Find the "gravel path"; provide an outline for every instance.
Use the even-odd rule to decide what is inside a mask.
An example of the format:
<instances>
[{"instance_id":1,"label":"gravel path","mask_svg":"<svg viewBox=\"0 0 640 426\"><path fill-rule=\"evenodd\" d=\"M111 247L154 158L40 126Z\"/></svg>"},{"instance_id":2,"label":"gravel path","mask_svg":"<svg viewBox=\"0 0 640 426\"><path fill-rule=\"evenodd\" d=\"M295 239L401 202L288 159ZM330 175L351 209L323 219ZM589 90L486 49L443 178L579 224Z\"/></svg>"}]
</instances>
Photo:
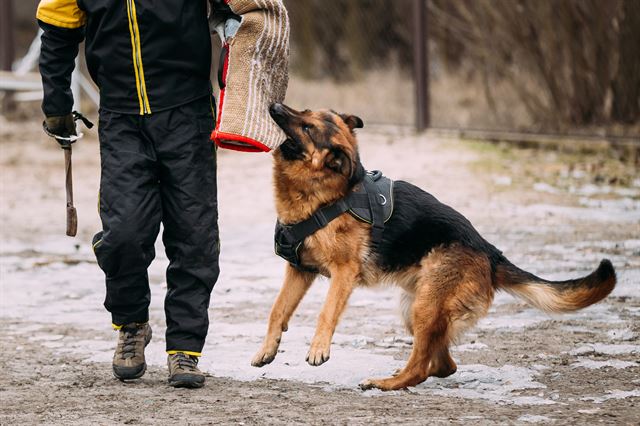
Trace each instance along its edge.
<instances>
[{"instance_id":1,"label":"gravel path","mask_svg":"<svg viewBox=\"0 0 640 426\"><path fill-rule=\"evenodd\" d=\"M79 216L79 236L73 240L64 236L63 154L33 126L2 122L1 126L0 261L1 299L0 424L176 424L262 423L357 424L382 423L430 424L435 423L491 424L495 423L638 424L640 416L640 175L616 184L603 183L593 168L579 167L590 158L579 158L569 167L562 155L496 148L450 140L416 138L397 129L382 128L360 132L362 163L395 179L410 180L465 214L488 240L500 248L516 264L548 279L563 279L589 273L602 257L609 257L618 270L619 286L606 301L575 314L549 317L504 294L498 295L489 315L453 349L459 372L447 379L431 379L412 390L387 393L359 390L356 385L366 377L388 375L407 360L412 344L401 327L395 289L357 290L334 338L330 362L320 367L310 367L303 361L328 284L320 280L304 299L286 334L274 364L256 370L248 364L264 333L269 309L280 286L283 264L271 251L275 213L272 205L270 156L219 152L220 221L222 242L221 275L212 299L210 332L201 365L211 375L204 390L175 390L166 386L163 301L166 261L160 241L157 258L150 270L152 289L151 322L155 336L147 351L150 368L142 380L124 385L110 375L110 362L115 336L103 307L104 283L88 243L99 225L95 204L100 168L96 141L82 140L74 151L76 199Z\"/></svg>"}]
</instances>

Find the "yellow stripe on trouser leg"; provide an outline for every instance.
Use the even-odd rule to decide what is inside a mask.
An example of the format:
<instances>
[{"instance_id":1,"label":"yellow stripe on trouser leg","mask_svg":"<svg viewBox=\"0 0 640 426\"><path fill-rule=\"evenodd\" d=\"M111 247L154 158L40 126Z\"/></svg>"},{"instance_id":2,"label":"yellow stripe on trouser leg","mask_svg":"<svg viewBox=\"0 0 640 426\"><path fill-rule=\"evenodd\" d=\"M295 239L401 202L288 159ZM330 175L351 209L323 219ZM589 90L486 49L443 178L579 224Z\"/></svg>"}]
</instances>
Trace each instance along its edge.
<instances>
[{"instance_id":1,"label":"yellow stripe on trouser leg","mask_svg":"<svg viewBox=\"0 0 640 426\"><path fill-rule=\"evenodd\" d=\"M168 353L166 354L172 355L178 353L184 353L184 354L193 356L200 357L202 353L198 352L189 351L177 350L171 350L166 352Z\"/></svg>"},{"instance_id":2,"label":"yellow stripe on trouser leg","mask_svg":"<svg viewBox=\"0 0 640 426\"><path fill-rule=\"evenodd\" d=\"M117 331L121 329L125 325L118 325L114 323L112 323L112 325L113 329ZM142 322L140 323L135 323L139 326L141 326L148 323L146 322Z\"/></svg>"}]
</instances>

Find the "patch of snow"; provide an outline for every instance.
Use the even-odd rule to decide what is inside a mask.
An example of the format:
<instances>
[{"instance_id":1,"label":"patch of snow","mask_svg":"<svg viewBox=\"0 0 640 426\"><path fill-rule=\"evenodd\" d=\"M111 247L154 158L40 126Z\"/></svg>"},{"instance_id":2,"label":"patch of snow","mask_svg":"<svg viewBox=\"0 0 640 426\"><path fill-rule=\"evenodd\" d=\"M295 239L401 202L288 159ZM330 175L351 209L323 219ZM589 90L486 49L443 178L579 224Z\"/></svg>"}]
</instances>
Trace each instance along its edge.
<instances>
[{"instance_id":1,"label":"patch of snow","mask_svg":"<svg viewBox=\"0 0 640 426\"><path fill-rule=\"evenodd\" d=\"M629 391L620 391L622 390L609 390L606 395L598 396L584 397L580 400L587 401L592 401L596 404L600 404L609 400L614 399L624 399L631 398L640 397L640 389L636 389Z\"/></svg>"},{"instance_id":2,"label":"patch of snow","mask_svg":"<svg viewBox=\"0 0 640 426\"><path fill-rule=\"evenodd\" d=\"M63 339L64 337L63 335L55 334L37 334L39 335L34 335L29 337L29 340L34 341L57 341Z\"/></svg>"},{"instance_id":3,"label":"patch of snow","mask_svg":"<svg viewBox=\"0 0 640 426\"><path fill-rule=\"evenodd\" d=\"M474 352L486 349L489 347L487 345L479 342L474 342L476 343L471 343L458 345L453 347L452 348L453 351L464 352Z\"/></svg>"},{"instance_id":4,"label":"patch of snow","mask_svg":"<svg viewBox=\"0 0 640 426\"><path fill-rule=\"evenodd\" d=\"M640 193L637 189L629 187L616 187L608 185L601 185L587 184L580 186L570 186L568 190L571 193L589 197L599 195L604 195L613 194L625 197L637 197Z\"/></svg>"},{"instance_id":5,"label":"patch of snow","mask_svg":"<svg viewBox=\"0 0 640 426\"><path fill-rule=\"evenodd\" d=\"M537 396L521 396L518 391L530 389L543 389L547 386L532 379L537 373L531 369L509 365L504 365L499 368L476 364L459 366L457 373L444 379L430 379L416 387L415 391L419 393L431 393L444 396L459 397L470 399L478 399L502 403L520 405L546 405L555 404L555 401Z\"/></svg>"},{"instance_id":6,"label":"patch of snow","mask_svg":"<svg viewBox=\"0 0 640 426\"><path fill-rule=\"evenodd\" d=\"M582 409L578 410L578 413L587 414L595 414L602 409L595 407L597 408L589 409Z\"/></svg>"},{"instance_id":7,"label":"patch of snow","mask_svg":"<svg viewBox=\"0 0 640 426\"><path fill-rule=\"evenodd\" d=\"M539 415L534 415L526 414L519 417L518 417L517 421L529 423L554 422L555 420L545 416Z\"/></svg>"},{"instance_id":8,"label":"patch of snow","mask_svg":"<svg viewBox=\"0 0 640 426\"><path fill-rule=\"evenodd\" d=\"M499 329L507 331L516 331L539 324L550 319L551 318L544 313L528 308L521 312L515 313L511 313L507 315L498 315L495 313L491 313L486 317L482 318L478 323L478 328L483 329Z\"/></svg>"},{"instance_id":9,"label":"patch of snow","mask_svg":"<svg viewBox=\"0 0 640 426\"><path fill-rule=\"evenodd\" d=\"M585 197L581 197L579 200L580 205L585 207L603 209L609 212L631 212L632 215L640 209L640 200L635 200L631 198L608 199L604 200Z\"/></svg>"},{"instance_id":10,"label":"patch of snow","mask_svg":"<svg viewBox=\"0 0 640 426\"><path fill-rule=\"evenodd\" d=\"M411 338L403 335L401 320L397 314L397 290L357 289L350 301L350 310L377 314L363 317L347 311L344 322L351 325L350 332L336 333L327 366L311 367L304 360L315 329L315 321L327 291L327 280L320 281L311 288L292 321L289 331L284 334L279 354L272 364L261 368L250 367L250 360L260 345L265 332L269 305L275 298L282 281L282 262L271 254L272 225L258 225L253 230L264 238L249 233L229 239L221 258L222 272L212 296L211 323L200 366L213 375L248 381L268 378L325 384L324 389L355 388L365 378L389 376L406 362L396 359L399 350L405 351L411 347ZM104 281L102 273L94 263L89 244L78 247L61 237L46 240L34 246L17 243L3 244L0 265L2 269L0 315L17 317L33 324L7 327L6 333L31 333L35 340L59 353L72 353L84 357L85 362L111 363L116 334L110 331L110 315L103 309ZM525 390L545 387L534 379L541 367L522 368L505 365L499 368L482 365L460 365L457 373L446 379L431 379L416 388L414 392L497 402L503 404L554 404L553 396L523 395ZM149 271L152 299L150 315L155 335L146 353L149 365L166 366L163 307L166 258L160 255ZM509 332L532 326L549 319L547 315L524 306L519 313L502 313L501 307L520 302L503 292L497 295L492 314L480 322L480 327ZM586 327L593 322L623 322L605 302L577 314L559 317L583 321ZM50 324L82 324L74 328L96 333L80 340L72 336L51 335ZM636 292L639 269L620 270L620 282ZM452 348L458 352L487 350L484 343L468 343ZM250 262L241 254L251 244L257 254ZM64 256L81 261L75 264L63 263ZM233 314L238 308L248 316L243 318ZM390 395L368 390L367 396ZM260 264L260 268L247 269L254 262ZM227 226L223 234L235 231ZM160 254L163 250L161 244L156 251Z\"/></svg>"},{"instance_id":11,"label":"patch of snow","mask_svg":"<svg viewBox=\"0 0 640 426\"><path fill-rule=\"evenodd\" d=\"M374 341L374 345L378 347L387 348L410 348L413 343L413 338L409 336L389 336L391 337L386 337L379 341Z\"/></svg>"},{"instance_id":12,"label":"patch of snow","mask_svg":"<svg viewBox=\"0 0 640 426\"><path fill-rule=\"evenodd\" d=\"M560 330L569 331L569 332L578 333L594 333L594 332L593 328L591 328L583 326L563 325L563 326L559 327Z\"/></svg>"},{"instance_id":13,"label":"patch of snow","mask_svg":"<svg viewBox=\"0 0 640 426\"><path fill-rule=\"evenodd\" d=\"M618 276L618 283L611 295L627 297L640 297L640 269L634 269L628 268L626 269L618 268L617 272ZM634 312L636 315L640 315L640 309L638 308L625 306L624 309L630 312Z\"/></svg>"},{"instance_id":14,"label":"patch of snow","mask_svg":"<svg viewBox=\"0 0 640 426\"><path fill-rule=\"evenodd\" d=\"M515 209L515 214L523 215L527 215L532 218L543 219L549 215L576 220L585 220L597 222L613 222L636 223L640 220L640 201L625 199L626 201L620 201L603 205L599 208L573 207L548 204L533 204L519 207ZM589 199L585 198L585 202L589 204Z\"/></svg>"},{"instance_id":15,"label":"patch of snow","mask_svg":"<svg viewBox=\"0 0 640 426\"><path fill-rule=\"evenodd\" d=\"M636 367L640 365L636 362L625 361L613 359L604 361L593 360L586 358L580 357L576 363L571 364L572 368L577 368L598 369L607 367L611 367L617 369L623 369L631 367Z\"/></svg>"},{"instance_id":16,"label":"patch of snow","mask_svg":"<svg viewBox=\"0 0 640 426\"><path fill-rule=\"evenodd\" d=\"M620 341L629 341L634 340L636 336L633 331L629 327L624 329L614 329L607 332L607 334L611 340Z\"/></svg>"},{"instance_id":17,"label":"patch of snow","mask_svg":"<svg viewBox=\"0 0 640 426\"><path fill-rule=\"evenodd\" d=\"M613 344L593 343L595 344L584 345L568 352L571 355L602 354L609 355L639 354L640 354L640 345L628 344Z\"/></svg>"}]
</instances>

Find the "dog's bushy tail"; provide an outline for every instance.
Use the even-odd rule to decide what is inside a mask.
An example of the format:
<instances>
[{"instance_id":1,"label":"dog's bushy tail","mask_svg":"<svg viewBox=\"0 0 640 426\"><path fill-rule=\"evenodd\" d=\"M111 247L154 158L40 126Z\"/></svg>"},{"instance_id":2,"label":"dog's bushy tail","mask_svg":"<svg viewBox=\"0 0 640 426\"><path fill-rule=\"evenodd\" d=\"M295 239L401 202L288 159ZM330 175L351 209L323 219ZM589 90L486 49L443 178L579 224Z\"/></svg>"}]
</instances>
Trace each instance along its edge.
<instances>
[{"instance_id":1,"label":"dog's bushy tail","mask_svg":"<svg viewBox=\"0 0 640 426\"><path fill-rule=\"evenodd\" d=\"M572 312L589 306L605 298L614 288L616 284L616 274L613 266L608 259L602 260L596 270L590 274L581 278L563 281L548 281L520 269L505 259L496 266L495 283L497 288L504 290L524 300L533 306L545 312L556 313Z\"/></svg>"}]
</instances>

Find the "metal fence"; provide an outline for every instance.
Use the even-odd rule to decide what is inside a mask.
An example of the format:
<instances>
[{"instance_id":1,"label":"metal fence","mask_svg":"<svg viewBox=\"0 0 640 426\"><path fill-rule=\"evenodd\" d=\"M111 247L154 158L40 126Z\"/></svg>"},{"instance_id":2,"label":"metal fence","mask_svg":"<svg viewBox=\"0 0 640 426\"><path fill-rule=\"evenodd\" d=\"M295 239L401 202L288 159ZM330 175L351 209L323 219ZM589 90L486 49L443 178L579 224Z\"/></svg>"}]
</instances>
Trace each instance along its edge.
<instances>
[{"instance_id":1,"label":"metal fence","mask_svg":"<svg viewBox=\"0 0 640 426\"><path fill-rule=\"evenodd\" d=\"M594 0L540 0L535 2L520 0L286 0L291 17L292 33L292 77L288 101L300 107L330 107L359 114L368 122L471 131L591 136L640 140L640 71L632 66L640 66L640 30L640 3L636 0L613 0L609 2ZM616 117L615 105L625 93L631 93L631 117Z\"/></svg>"}]
</instances>

